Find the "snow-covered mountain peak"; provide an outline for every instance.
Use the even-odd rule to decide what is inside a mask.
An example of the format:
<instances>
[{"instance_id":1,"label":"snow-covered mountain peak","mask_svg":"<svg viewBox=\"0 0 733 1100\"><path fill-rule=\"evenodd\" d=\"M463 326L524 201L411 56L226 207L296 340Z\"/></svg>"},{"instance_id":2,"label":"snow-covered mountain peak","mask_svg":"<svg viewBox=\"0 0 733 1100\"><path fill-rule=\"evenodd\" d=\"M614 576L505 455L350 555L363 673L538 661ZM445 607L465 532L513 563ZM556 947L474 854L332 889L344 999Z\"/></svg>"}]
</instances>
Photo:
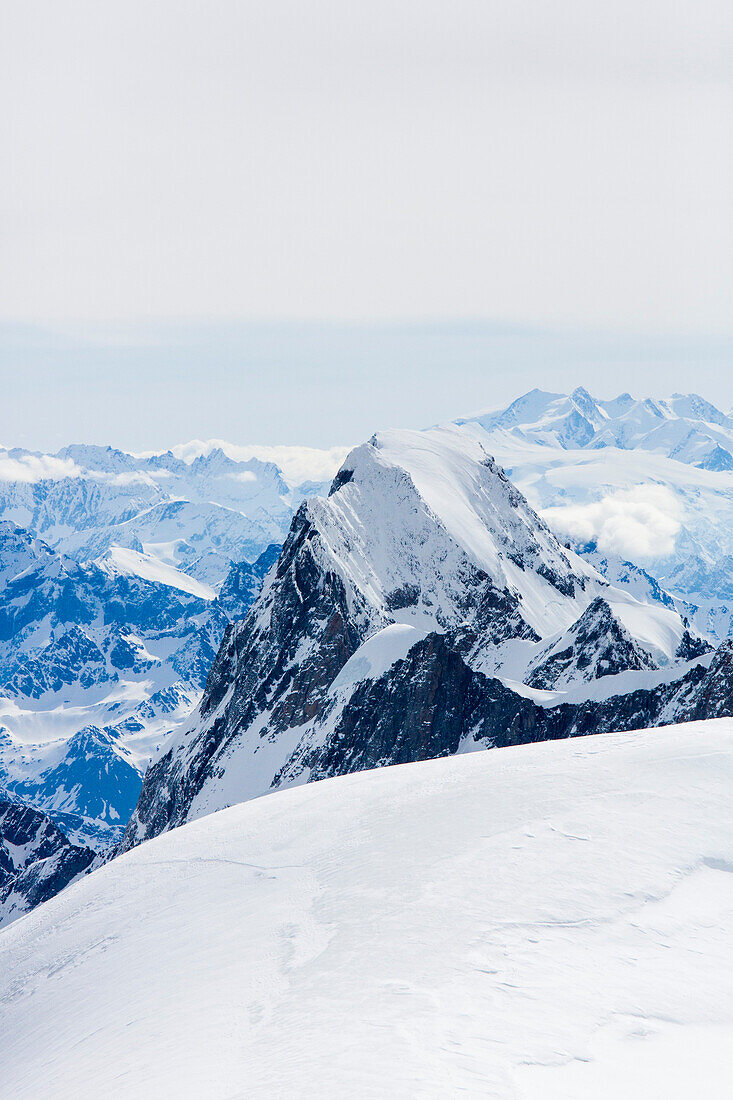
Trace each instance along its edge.
<instances>
[{"instance_id":1,"label":"snow-covered mountain peak","mask_svg":"<svg viewBox=\"0 0 733 1100\"><path fill-rule=\"evenodd\" d=\"M454 627L466 619L479 587L488 583L522 601L520 614L540 634L557 628L553 621L559 610L559 622L570 623L580 612L574 601L592 570L570 557L481 445L453 426L422 431L386 431L350 452L336 477L328 499L308 502L308 513L337 560L371 603L397 621L409 622L427 629Z\"/></svg>"},{"instance_id":2,"label":"snow-covered mountain peak","mask_svg":"<svg viewBox=\"0 0 733 1100\"><path fill-rule=\"evenodd\" d=\"M82 470L89 471L101 471L113 473L119 473L137 469L138 465L132 455L111 446L105 446L89 444L71 444L58 451L56 457L70 459Z\"/></svg>"},{"instance_id":3,"label":"snow-covered mountain peak","mask_svg":"<svg viewBox=\"0 0 733 1100\"><path fill-rule=\"evenodd\" d=\"M609 446L624 449L644 449L696 465L703 463L713 448L718 447L733 451L733 419L697 394L675 394L665 399L636 399L625 393L614 399L602 400L592 397L586 389L578 387L569 395L533 390L501 409L456 422L476 425L489 434L504 429L523 441L571 449L595 449Z\"/></svg>"},{"instance_id":4,"label":"snow-covered mountain peak","mask_svg":"<svg viewBox=\"0 0 733 1100\"><path fill-rule=\"evenodd\" d=\"M695 419L712 424L717 424L724 427L730 427L731 421L731 416L724 413L711 403L696 393L688 394L673 393L671 397L665 401L660 402L660 405L667 407L674 416L681 418Z\"/></svg>"},{"instance_id":5,"label":"snow-covered mountain peak","mask_svg":"<svg viewBox=\"0 0 733 1100\"><path fill-rule=\"evenodd\" d=\"M263 463L277 466L288 486L293 490L307 483L322 484L332 478L348 452L348 447L336 446L325 449L294 445L279 445L235 444L219 439L204 441L196 439L173 447L169 452L178 459L190 465L199 457L205 457L217 450L221 451L232 460L241 463L255 459ZM150 452L137 457L148 459L155 456Z\"/></svg>"},{"instance_id":6,"label":"snow-covered mountain peak","mask_svg":"<svg viewBox=\"0 0 733 1100\"><path fill-rule=\"evenodd\" d=\"M510 685L523 679L534 658L562 655L562 666L543 681L548 688L605 676L642 674L674 663L686 628L675 607L644 603L608 583L591 565L564 549L476 438L454 426L421 432L384 431L351 452L334 479L328 497L308 500L298 510L281 554L248 616L227 632L209 676L199 714L173 737L148 772L124 846L233 802L257 796L272 788L366 767L550 735L563 736L609 717L572 708L549 715ZM652 721L667 699L647 692L635 700L626 719Z\"/></svg>"},{"instance_id":7,"label":"snow-covered mountain peak","mask_svg":"<svg viewBox=\"0 0 733 1100\"><path fill-rule=\"evenodd\" d=\"M566 687L578 682L589 681L629 670L638 671L657 668L653 656L635 640L623 621L623 615L626 605L621 605L621 613L600 595L594 599L572 627L555 639L533 659L525 683L532 687L546 689Z\"/></svg>"},{"instance_id":8,"label":"snow-covered mountain peak","mask_svg":"<svg viewBox=\"0 0 733 1100\"><path fill-rule=\"evenodd\" d=\"M133 454L108 446L73 444L52 455L15 449L0 455L0 514L80 562L102 559L114 545L173 567L210 587L219 587L233 563L254 562L273 542L282 544L295 510L306 495L324 492L346 449L319 451L307 448L238 447L216 439L149 454Z\"/></svg>"}]
</instances>

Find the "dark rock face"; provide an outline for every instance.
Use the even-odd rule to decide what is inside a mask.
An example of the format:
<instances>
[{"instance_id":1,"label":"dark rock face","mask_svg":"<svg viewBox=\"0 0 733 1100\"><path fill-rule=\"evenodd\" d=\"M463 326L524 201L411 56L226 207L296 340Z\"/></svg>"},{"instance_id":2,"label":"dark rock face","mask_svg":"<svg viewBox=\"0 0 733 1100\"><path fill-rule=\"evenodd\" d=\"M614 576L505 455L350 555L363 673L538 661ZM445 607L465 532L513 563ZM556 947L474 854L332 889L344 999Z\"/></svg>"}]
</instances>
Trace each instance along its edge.
<instances>
[{"instance_id":1,"label":"dark rock face","mask_svg":"<svg viewBox=\"0 0 733 1100\"><path fill-rule=\"evenodd\" d=\"M358 686L344 709L334 732L326 745L307 754L303 761L294 761L285 774L290 774L302 764L310 768L313 779L372 768L385 764L396 764L453 754L457 751L461 737L475 713L478 699L476 684L478 677L449 645L443 635L430 634L410 650L408 655L379 680L368 680Z\"/></svg>"},{"instance_id":2,"label":"dark rock face","mask_svg":"<svg viewBox=\"0 0 733 1100\"><path fill-rule=\"evenodd\" d=\"M728 639L715 652L706 675L699 685L694 699L689 707L689 720L699 720L733 716L733 639Z\"/></svg>"},{"instance_id":3,"label":"dark rock face","mask_svg":"<svg viewBox=\"0 0 733 1100\"><path fill-rule=\"evenodd\" d=\"M0 797L0 924L6 923L52 897L81 874L88 870L97 857L95 852L88 848L74 846L49 818L42 812Z\"/></svg>"},{"instance_id":4,"label":"dark rock face","mask_svg":"<svg viewBox=\"0 0 733 1100\"><path fill-rule=\"evenodd\" d=\"M353 479L354 471L347 468L343 468L338 471L331 484L328 495L330 496L339 491L340 488L347 484Z\"/></svg>"},{"instance_id":5,"label":"dark rock face","mask_svg":"<svg viewBox=\"0 0 733 1100\"><path fill-rule=\"evenodd\" d=\"M313 780L381 766L435 758L455 754L463 742L471 740L489 747L501 743L517 743L563 735L568 719L520 697L497 680L471 670L444 635L433 633L418 643L379 680L367 680L356 687L327 742L291 760L272 785L297 777L304 768L310 769L309 779Z\"/></svg>"},{"instance_id":6,"label":"dark rock face","mask_svg":"<svg viewBox=\"0 0 733 1100\"><path fill-rule=\"evenodd\" d=\"M496 645L513 638L536 642L540 640L538 635L522 616L519 603L512 593L499 590L484 576L480 576L481 585L475 596L475 612L469 625L461 627L451 632L451 636L460 651L466 653L475 648Z\"/></svg>"},{"instance_id":7,"label":"dark rock face","mask_svg":"<svg viewBox=\"0 0 733 1100\"><path fill-rule=\"evenodd\" d=\"M502 747L605 732L639 729L663 723L666 708L678 708L666 721L677 721L694 716L705 670L696 667L680 680L654 689L636 691L603 701L543 707L517 694L496 679L470 669L443 635L431 634L417 644L381 678L358 685L326 743L294 756L276 777L273 786L296 778L307 768L310 781L376 767L453 755L462 747ZM733 698L727 707L733 714Z\"/></svg>"},{"instance_id":8,"label":"dark rock face","mask_svg":"<svg viewBox=\"0 0 733 1100\"><path fill-rule=\"evenodd\" d=\"M564 595L571 597L575 595L575 581L571 578L563 576L553 569L542 563L537 569L537 573L546 579L560 592Z\"/></svg>"},{"instance_id":9,"label":"dark rock face","mask_svg":"<svg viewBox=\"0 0 733 1100\"><path fill-rule=\"evenodd\" d=\"M189 745L185 760L169 751L147 771L138 804L122 844L123 852L142 836L154 835L184 821L192 801L209 775L216 771L229 744L261 714L268 713L268 728L275 732L313 719L333 678L365 638L371 618L366 606L350 606L341 576L320 568L318 536L303 505L297 514L279 560L266 608L257 603L244 621L228 629L207 680L201 716L206 728ZM217 716L227 696L226 711Z\"/></svg>"},{"instance_id":10,"label":"dark rock face","mask_svg":"<svg viewBox=\"0 0 733 1100\"><path fill-rule=\"evenodd\" d=\"M653 669L657 667L651 656L638 645L612 612L607 602L598 596L561 640L538 657L525 681L531 687L548 690L554 688L562 678L563 682L595 679L628 670Z\"/></svg>"},{"instance_id":11,"label":"dark rock face","mask_svg":"<svg viewBox=\"0 0 733 1100\"><path fill-rule=\"evenodd\" d=\"M679 660L686 661L691 661L708 653L713 651L713 646L704 639L700 637L693 636L687 628L681 639L675 655Z\"/></svg>"},{"instance_id":12,"label":"dark rock face","mask_svg":"<svg viewBox=\"0 0 733 1100\"><path fill-rule=\"evenodd\" d=\"M216 601L217 606L222 609L231 622L243 617L256 598L265 577L278 558L281 550L280 544L271 544L252 564L245 561L233 564L223 583Z\"/></svg>"}]
</instances>

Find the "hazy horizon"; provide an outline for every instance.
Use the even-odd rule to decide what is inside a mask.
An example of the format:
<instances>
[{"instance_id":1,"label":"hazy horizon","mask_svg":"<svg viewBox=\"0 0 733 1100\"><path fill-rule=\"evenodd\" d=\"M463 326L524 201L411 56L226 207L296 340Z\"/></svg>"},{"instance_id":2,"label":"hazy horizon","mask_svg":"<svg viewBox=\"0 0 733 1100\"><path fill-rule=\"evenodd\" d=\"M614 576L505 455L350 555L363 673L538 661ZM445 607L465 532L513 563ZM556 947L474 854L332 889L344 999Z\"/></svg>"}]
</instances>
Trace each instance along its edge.
<instances>
[{"instance_id":1,"label":"hazy horizon","mask_svg":"<svg viewBox=\"0 0 733 1100\"><path fill-rule=\"evenodd\" d=\"M50 451L71 443L108 444L131 451L159 450L194 439L222 439L241 444L329 447L361 441L384 427L419 428L508 403L532 388L566 393L580 385L602 399L627 391L640 398L695 391L727 412L733 404L733 338L601 333L482 322L448 321L422 324L213 323L126 325L76 328L0 325L0 371L10 379L0 411L0 444Z\"/></svg>"}]
</instances>

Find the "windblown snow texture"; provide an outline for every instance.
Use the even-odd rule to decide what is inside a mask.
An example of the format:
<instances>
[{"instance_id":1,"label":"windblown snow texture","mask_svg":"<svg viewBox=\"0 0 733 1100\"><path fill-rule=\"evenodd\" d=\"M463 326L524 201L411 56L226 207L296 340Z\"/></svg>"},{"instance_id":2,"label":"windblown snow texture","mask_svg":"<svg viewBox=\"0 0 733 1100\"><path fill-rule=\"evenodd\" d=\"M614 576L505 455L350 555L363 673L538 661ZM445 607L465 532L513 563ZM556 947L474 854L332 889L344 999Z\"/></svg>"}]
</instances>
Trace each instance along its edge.
<instances>
[{"instance_id":1,"label":"windblown snow texture","mask_svg":"<svg viewBox=\"0 0 733 1100\"><path fill-rule=\"evenodd\" d=\"M727 719L656 730L525 746L355 774L281 792L231 808L166 834L108 863L0 934L0 1056L3 1092L17 1100L53 1095L60 1100L94 1100L101 1096L385 1096L442 1098L462 1094L501 1100L611 1100L645 1094L672 1100L727 1096L733 1065L732 810L733 722Z\"/></svg>"}]
</instances>

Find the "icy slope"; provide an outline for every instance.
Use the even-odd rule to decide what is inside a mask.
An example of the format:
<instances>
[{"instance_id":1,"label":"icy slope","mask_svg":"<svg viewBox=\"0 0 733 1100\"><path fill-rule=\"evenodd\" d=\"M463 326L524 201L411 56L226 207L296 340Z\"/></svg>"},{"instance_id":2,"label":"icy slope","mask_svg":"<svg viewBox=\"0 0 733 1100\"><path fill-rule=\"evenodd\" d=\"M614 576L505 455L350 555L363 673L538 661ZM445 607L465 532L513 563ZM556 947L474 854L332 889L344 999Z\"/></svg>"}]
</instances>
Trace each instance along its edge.
<instances>
[{"instance_id":1,"label":"icy slope","mask_svg":"<svg viewBox=\"0 0 733 1100\"><path fill-rule=\"evenodd\" d=\"M640 1080L648 1097L726 1096L733 1067L733 874L733 721L723 720L656 731L551 743L386 769L290 790L232 808L153 840L94 873L0 934L0 1058L3 1093L18 1100L45 1095L74 1098L168 1096L492 1097L501 1100L583 1100L637 1095Z\"/></svg>"}]
</instances>

